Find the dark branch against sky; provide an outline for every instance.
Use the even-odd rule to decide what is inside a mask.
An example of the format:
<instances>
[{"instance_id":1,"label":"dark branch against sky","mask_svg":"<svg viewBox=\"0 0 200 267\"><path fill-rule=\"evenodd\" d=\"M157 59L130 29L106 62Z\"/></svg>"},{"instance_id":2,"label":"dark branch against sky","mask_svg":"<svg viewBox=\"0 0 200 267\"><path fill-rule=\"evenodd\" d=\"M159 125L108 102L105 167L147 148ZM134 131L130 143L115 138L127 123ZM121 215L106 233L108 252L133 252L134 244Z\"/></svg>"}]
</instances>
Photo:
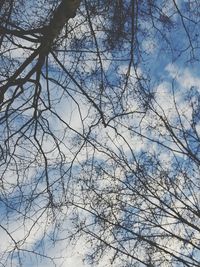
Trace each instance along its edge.
<instances>
[{"instance_id":1,"label":"dark branch against sky","mask_svg":"<svg viewBox=\"0 0 200 267\"><path fill-rule=\"evenodd\" d=\"M158 0L144 1L110 1L42 0L18 1L9 0L0 2L0 108L0 233L4 241L0 248L0 262L2 266L100 266L161 266L165 267L178 266L199 266L200 258L200 227L199 169L200 131L199 23L200 5L199 1ZM71 253L76 255L70 259Z\"/></svg>"}]
</instances>

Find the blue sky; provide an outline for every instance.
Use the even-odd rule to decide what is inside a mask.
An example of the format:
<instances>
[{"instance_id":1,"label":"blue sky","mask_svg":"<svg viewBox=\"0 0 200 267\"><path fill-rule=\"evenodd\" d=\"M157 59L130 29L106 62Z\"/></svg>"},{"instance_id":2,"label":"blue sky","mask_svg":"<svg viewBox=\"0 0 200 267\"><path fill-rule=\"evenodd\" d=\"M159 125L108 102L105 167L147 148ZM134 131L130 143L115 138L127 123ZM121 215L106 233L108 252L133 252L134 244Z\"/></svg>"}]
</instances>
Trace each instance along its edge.
<instances>
[{"instance_id":1,"label":"blue sky","mask_svg":"<svg viewBox=\"0 0 200 267\"><path fill-rule=\"evenodd\" d=\"M98 211L108 215L112 223L107 225L102 237L105 241L117 246L143 260L147 252L139 246L135 238L141 230L141 225L146 218L145 233L179 232L181 237L186 238L190 235L193 243L198 244L200 237L198 231L179 225L173 227L176 220L168 215L169 208L160 220L164 228L153 230L148 226L148 212L154 209L158 201L150 191L145 192L151 202L135 198L136 193L143 177L134 174L141 168L148 178L146 182L164 200L169 202L183 216L187 215L186 208L190 206L197 211L200 203L198 190L199 172L197 162L199 158L199 140L200 122L198 114L200 105L199 38L198 3L194 1L156 1L157 5L152 17L147 14L138 19L137 44L132 52L129 32L120 46L110 50L106 47L105 20L103 15L91 16L91 21L85 20L85 7L83 3L77 16L69 22L68 29L75 29L68 33L69 37L62 40L53 55L48 55L49 67L43 66L43 76L41 80L42 91L40 96L38 118L35 122L31 120L34 109L31 105L34 94L35 84L30 81L24 88L24 92L11 106L8 120L2 121L0 142L3 149L11 148L4 159L10 165L1 164L2 181L0 206L1 214L1 225L0 232L3 242L0 246L1 266L6 262L14 267L22 266L37 267L54 266L52 261L39 255L40 253L55 258L57 266L68 267L111 266L110 257L115 254L112 249L105 250L99 263L95 265L83 260L87 253L95 250L95 243L86 235L79 234L78 228L83 223L85 232L90 231L96 235L102 228L97 215L91 214ZM183 253L185 257L193 253L194 259L199 260L199 253L188 244L183 249L181 241L167 240L167 249L174 249L176 255ZM11 56L21 62L27 54L27 49L19 48L11 52ZM120 231L111 224L121 221L130 231ZM118 257L113 266L122 266L125 257ZM171 178L175 187L166 189ZM193 217L190 222L199 223L198 217ZM17 244L21 248L20 259L17 254ZM173 195L175 191L180 195L181 201ZM77 43L81 44L79 51L75 52ZM49 200L52 196L54 201L53 209ZM159 262L159 256L155 253L154 260ZM45 12L46 6L41 6L40 12ZM13 94L12 90L6 95L7 99ZM130 31L130 20L125 29ZM24 42L23 45L31 46L30 42ZM116 214L112 214L112 208L116 208ZM158 238L158 243L163 245L162 240ZM5 130L6 122L10 130ZM90 34L95 31L95 38ZM70 238L76 233L77 238ZM5 249L11 254L4 254ZM101 250L94 252L99 255Z\"/></svg>"}]
</instances>

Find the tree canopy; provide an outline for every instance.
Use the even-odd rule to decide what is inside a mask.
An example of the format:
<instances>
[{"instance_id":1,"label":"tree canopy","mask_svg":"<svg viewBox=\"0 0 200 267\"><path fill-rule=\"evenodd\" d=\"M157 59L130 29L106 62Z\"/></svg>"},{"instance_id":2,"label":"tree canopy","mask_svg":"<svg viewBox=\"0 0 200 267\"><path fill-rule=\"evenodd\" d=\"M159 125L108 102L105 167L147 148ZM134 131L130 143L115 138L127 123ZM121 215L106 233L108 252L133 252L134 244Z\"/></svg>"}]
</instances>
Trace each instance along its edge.
<instances>
[{"instance_id":1,"label":"tree canopy","mask_svg":"<svg viewBox=\"0 0 200 267\"><path fill-rule=\"evenodd\" d=\"M200 104L199 50L200 46L199 23L200 5L199 1L182 0L118 0L114 1L94 0L36 0L1 0L0 5L0 193L0 235L3 241L0 245L0 266L70 266L67 262L67 251L80 249L83 261L82 266L166 267L177 266L199 267L200 261Z\"/></svg>"}]
</instances>

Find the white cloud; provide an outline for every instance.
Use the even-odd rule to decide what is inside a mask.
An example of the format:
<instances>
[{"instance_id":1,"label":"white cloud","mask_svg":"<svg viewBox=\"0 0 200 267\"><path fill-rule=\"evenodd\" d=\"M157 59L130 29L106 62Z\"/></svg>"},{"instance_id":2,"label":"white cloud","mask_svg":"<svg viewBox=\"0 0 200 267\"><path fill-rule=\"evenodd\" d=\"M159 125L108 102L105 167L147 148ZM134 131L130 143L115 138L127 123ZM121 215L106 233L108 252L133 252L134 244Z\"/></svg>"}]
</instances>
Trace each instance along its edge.
<instances>
[{"instance_id":1,"label":"white cloud","mask_svg":"<svg viewBox=\"0 0 200 267\"><path fill-rule=\"evenodd\" d=\"M183 89L190 89L191 86L194 86L200 89L200 78L196 76L194 76L189 68L183 68L176 66L178 65L172 64L168 64L165 69L169 74L171 78L175 79L176 82L178 82L182 90Z\"/></svg>"}]
</instances>

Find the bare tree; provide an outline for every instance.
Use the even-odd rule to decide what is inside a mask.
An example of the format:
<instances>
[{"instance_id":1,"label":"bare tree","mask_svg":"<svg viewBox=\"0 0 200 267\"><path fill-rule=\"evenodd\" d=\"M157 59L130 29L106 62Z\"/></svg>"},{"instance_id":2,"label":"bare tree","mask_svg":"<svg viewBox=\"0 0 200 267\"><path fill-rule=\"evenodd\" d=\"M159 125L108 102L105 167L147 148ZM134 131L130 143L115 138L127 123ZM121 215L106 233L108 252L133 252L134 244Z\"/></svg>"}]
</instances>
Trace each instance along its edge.
<instances>
[{"instance_id":1,"label":"bare tree","mask_svg":"<svg viewBox=\"0 0 200 267\"><path fill-rule=\"evenodd\" d=\"M200 233L199 172L200 150L199 123L199 78L196 72L199 62L199 36L198 29L200 4L196 1L136 1L81 1L65 0L16 1L10 0L0 2L0 43L1 47L0 106L0 121L1 195L0 199L1 215L0 232L5 240L5 246L0 247L0 262L2 266L26 266L26 262L46 260L55 265L66 261L60 253L49 251L52 246L64 248L83 239L86 245L85 263L98 266L199 266Z\"/></svg>"}]
</instances>

